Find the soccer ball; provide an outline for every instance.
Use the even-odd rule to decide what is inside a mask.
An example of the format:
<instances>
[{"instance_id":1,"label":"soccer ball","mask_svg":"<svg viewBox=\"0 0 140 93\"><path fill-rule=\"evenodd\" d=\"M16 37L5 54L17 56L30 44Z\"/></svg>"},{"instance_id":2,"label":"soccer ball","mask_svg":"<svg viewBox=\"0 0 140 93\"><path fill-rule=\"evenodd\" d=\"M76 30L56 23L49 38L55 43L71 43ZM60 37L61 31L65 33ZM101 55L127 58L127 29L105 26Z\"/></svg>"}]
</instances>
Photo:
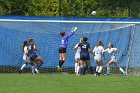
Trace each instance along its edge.
<instances>
[{"instance_id":1,"label":"soccer ball","mask_svg":"<svg viewBox=\"0 0 140 93\"><path fill-rule=\"evenodd\" d=\"M96 11L92 11L92 13L91 14L95 16L96 15Z\"/></svg>"}]
</instances>

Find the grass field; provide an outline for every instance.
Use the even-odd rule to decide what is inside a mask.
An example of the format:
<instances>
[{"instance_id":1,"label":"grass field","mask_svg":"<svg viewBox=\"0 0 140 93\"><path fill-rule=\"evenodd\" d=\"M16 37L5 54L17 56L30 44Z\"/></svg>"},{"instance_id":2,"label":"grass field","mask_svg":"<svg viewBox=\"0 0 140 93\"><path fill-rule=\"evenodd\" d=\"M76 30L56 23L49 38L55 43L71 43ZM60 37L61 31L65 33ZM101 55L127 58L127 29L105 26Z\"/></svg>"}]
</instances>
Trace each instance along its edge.
<instances>
[{"instance_id":1,"label":"grass field","mask_svg":"<svg viewBox=\"0 0 140 93\"><path fill-rule=\"evenodd\" d=\"M97 77L89 75L81 76L77 76L70 74L71 75L63 74L42 74L38 75L24 74L0 74L0 93L140 93L140 77L138 76L131 76L123 77L122 75L118 75L106 76L108 77L103 76Z\"/></svg>"}]
</instances>

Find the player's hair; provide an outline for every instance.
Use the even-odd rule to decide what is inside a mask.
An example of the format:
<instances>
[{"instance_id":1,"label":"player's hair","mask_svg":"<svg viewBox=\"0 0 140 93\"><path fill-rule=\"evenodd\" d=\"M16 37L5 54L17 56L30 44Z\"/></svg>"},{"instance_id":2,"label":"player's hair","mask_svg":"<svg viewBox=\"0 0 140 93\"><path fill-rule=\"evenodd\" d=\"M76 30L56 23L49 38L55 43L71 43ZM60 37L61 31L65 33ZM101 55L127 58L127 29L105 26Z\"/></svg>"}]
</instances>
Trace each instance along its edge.
<instances>
[{"instance_id":1,"label":"player's hair","mask_svg":"<svg viewBox=\"0 0 140 93\"><path fill-rule=\"evenodd\" d=\"M113 48L113 44L111 43L109 43L112 48Z\"/></svg>"},{"instance_id":2,"label":"player's hair","mask_svg":"<svg viewBox=\"0 0 140 93\"><path fill-rule=\"evenodd\" d=\"M80 41L81 42L83 42L83 38L81 36Z\"/></svg>"},{"instance_id":3,"label":"player's hair","mask_svg":"<svg viewBox=\"0 0 140 93\"><path fill-rule=\"evenodd\" d=\"M63 36L65 35L65 32L60 32L60 35Z\"/></svg>"},{"instance_id":4,"label":"player's hair","mask_svg":"<svg viewBox=\"0 0 140 93\"><path fill-rule=\"evenodd\" d=\"M101 40L98 41L96 46L103 46L103 44Z\"/></svg>"},{"instance_id":5,"label":"player's hair","mask_svg":"<svg viewBox=\"0 0 140 93\"><path fill-rule=\"evenodd\" d=\"M113 48L113 44L111 44L112 49Z\"/></svg>"},{"instance_id":6,"label":"player's hair","mask_svg":"<svg viewBox=\"0 0 140 93\"><path fill-rule=\"evenodd\" d=\"M86 42L87 42L88 38L87 37L83 37L83 41Z\"/></svg>"},{"instance_id":7,"label":"player's hair","mask_svg":"<svg viewBox=\"0 0 140 93\"><path fill-rule=\"evenodd\" d=\"M34 41L33 40L33 38L31 38L27 41L30 42Z\"/></svg>"},{"instance_id":8,"label":"player's hair","mask_svg":"<svg viewBox=\"0 0 140 93\"><path fill-rule=\"evenodd\" d=\"M28 41L24 41L23 46L23 50L24 52L24 48L28 43Z\"/></svg>"}]
</instances>

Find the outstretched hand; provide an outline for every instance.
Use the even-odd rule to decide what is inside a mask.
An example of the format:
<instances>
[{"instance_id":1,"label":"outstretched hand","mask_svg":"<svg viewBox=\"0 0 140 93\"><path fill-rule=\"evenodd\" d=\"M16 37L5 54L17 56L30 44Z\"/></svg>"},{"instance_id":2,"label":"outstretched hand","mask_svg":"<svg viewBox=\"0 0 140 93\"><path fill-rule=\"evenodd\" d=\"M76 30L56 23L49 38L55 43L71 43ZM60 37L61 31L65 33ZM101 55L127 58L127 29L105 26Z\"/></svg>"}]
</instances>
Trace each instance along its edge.
<instances>
[{"instance_id":1,"label":"outstretched hand","mask_svg":"<svg viewBox=\"0 0 140 93\"><path fill-rule=\"evenodd\" d=\"M75 32L77 29L77 27L72 27L72 31Z\"/></svg>"}]
</instances>

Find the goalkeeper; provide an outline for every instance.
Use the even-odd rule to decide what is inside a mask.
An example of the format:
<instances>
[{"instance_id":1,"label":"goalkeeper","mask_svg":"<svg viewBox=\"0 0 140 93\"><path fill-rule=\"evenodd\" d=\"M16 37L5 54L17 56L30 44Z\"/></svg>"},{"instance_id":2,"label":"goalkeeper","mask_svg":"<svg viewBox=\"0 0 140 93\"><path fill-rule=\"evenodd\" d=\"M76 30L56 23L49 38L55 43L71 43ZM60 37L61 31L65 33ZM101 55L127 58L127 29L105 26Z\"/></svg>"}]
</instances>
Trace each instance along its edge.
<instances>
[{"instance_id":1,"label":"goalkeeper","mask_svg":"<svg viewBox=\"0 0 140 93\"><path fill-rule=\"evenodd\" d=\"M60 71L62 71L62 68L61 68L64 63L66 59L66 51L68 44L68 38L72 36L74 34L77 29L77 27L73 27L71 32L70 32L67 36L65 32L60 32L61 37L62 35L61 43L59 49L60 56L59 65L57 66L57 70Z\"/></svg>"}]
</instances>

